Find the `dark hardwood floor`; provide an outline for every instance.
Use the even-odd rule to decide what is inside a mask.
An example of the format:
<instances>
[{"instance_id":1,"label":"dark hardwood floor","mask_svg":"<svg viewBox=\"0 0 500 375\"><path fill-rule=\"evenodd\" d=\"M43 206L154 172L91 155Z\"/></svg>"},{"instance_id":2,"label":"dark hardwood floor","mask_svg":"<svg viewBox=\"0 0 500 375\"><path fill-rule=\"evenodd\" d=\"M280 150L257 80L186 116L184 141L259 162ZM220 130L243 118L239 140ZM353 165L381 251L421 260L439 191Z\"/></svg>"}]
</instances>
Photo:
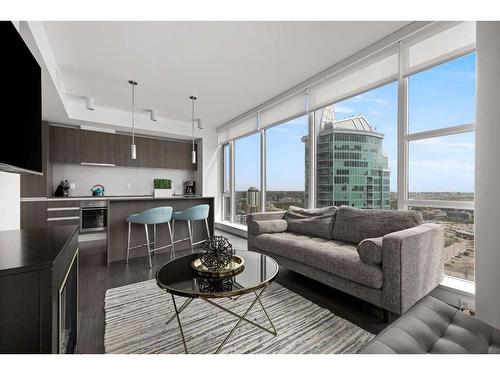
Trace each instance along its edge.
<instances>
[{"instance_id":1,"label":"dark hardwood floor","mask_svg":"<svg viewBox=\"0 0 500 375\"><path fill-rule=\"evenodd\" d=\"M106 241L80 242L79 307L80 322L79 326L78 353L92 354L104 352L104 293L108 289L154 278L157 268L171 259L168 254L159 254L152 256L153 268L149 270L146 257L131 259L128 265L123 262L116 262L106 267ZM383 314L382 310L370 304L331 288L313 280L285 269L281 268L276 281L280 284L318 305L328 309L334 313L375 334L379 332L387 325L383 321ZM224 232L216 231L216 234L221 234L229 238L235 249L246 249L246 239L235 236ZM176 251L176 256L188 254L188 250Z\"/></svg>"}]
</instances>

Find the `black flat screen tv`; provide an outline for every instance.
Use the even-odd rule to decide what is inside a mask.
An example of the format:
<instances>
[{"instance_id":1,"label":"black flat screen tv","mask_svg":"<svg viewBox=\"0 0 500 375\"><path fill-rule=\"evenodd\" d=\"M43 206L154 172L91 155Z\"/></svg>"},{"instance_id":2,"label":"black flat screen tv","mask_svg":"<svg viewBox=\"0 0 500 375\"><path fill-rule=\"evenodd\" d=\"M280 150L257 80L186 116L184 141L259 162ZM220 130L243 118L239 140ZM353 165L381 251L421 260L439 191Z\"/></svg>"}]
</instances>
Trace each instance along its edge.
<instances>
[{"instance_id":1,"label":"black flat screen tv","mask_svg":"<svg viewBox=\"0 0 500 375\"><path fill-rule=\"evenodd\" d=\"M8 21L0 21L0 42L2 50L0 57L0 102L0 170L17 173L42 174L41 103L41 69L39 65L12 22Z\"/></svg>"}]
</instances>

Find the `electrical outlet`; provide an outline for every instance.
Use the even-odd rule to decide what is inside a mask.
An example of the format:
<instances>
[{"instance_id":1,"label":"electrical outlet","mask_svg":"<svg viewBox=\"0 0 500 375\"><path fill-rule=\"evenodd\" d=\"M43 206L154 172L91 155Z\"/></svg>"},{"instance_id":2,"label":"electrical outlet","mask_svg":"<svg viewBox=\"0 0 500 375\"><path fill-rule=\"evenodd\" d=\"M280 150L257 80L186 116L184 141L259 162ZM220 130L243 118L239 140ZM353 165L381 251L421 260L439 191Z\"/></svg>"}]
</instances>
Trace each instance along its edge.
<instances>
[{"instance_id":1,"label":"electrical outlet","mask_svg":"<svg viewBox=\"0 0 500 375\"><path fill-rule=\"evenodd\" d=\"M127 190L131 190L132 188L132 184L128 183L126 185Z\"/></svg>"}]
</instances>

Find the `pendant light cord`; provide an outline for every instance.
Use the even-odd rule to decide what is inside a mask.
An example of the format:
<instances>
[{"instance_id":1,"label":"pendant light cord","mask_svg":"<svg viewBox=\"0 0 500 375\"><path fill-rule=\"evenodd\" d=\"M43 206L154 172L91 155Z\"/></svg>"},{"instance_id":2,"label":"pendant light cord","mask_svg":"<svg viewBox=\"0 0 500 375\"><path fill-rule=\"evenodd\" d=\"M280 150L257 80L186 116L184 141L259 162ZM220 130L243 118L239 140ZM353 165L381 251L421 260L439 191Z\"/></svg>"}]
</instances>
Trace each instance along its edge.
<instances>
[{"instance_id":1,"label":"pendant light cord","mask_svg":"<svg viewBox=\"0 0 500 375\"><path fill-rule=\"evenodd\" d=\"M132 145L135 145L135 86L136 85L132 84Z\"/></svg>"},{"instance_id":2,"label":"pendant light cord","mask_svg":"<svg viewBox=\"0 0 500 375\"><path fill-rule=\"evenodd\" d=\"M194 146L195 140L195 133L194 135L195 127L195 100L198 99L194 96L190 96L190 98L192 102L192 150L193 154L195 150L195 144Z\"/></svg>"}]
</instances>

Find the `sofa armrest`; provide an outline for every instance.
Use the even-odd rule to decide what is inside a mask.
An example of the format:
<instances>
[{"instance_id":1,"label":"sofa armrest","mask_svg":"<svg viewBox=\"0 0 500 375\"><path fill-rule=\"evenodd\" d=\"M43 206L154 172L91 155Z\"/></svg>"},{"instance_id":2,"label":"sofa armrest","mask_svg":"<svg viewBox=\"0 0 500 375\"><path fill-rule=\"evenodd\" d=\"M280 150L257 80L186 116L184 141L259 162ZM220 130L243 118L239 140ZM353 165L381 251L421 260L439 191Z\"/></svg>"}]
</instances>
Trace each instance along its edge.
<instances>
[{"instance_id":1,"label":"sofa armrest","mask_svg":"<svg viewBox=\"0 0 500 375\"><path fill-rule=\"evenodd\" d=\"M246 215L246 222L248 227L250 227L250 223L254 222L255 221L267 221L271 220L284 219L284 218L286 211L276 211L272 212L266 212L254 213L250 213Z\"/></svg>"},{"instance_id":2,"label":"sofa armrest","mask_svg":"<svg viewBox=\"0 0 500 375\"><path fill-rule=\"evenodd\" d=\"M383 237L382 248L382 266L384 281L382 291L382 299L384 307L388 310L401 315L441 283L444 276L444 229L443 225L426 223L415 227L391 233Z\"/></svg>"}]
</instances>

